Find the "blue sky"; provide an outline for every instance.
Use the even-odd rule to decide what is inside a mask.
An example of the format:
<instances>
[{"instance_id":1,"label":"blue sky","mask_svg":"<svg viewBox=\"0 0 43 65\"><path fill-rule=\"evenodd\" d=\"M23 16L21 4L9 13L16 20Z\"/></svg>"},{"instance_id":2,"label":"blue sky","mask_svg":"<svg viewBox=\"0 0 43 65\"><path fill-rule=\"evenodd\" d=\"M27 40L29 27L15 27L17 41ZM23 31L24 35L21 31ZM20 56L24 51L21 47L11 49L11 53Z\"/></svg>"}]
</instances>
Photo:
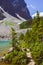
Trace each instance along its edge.
<instances>
[{"instance_id":1,"label":"blue sky","mask_svg":"<svg viewBox=\"0 0 43 65\"><path fill-rule=\"evenodd\" d=\"M27 6L29 10L31 15L33 15L38 9L39 12L43 12L43 0L25 0L25 1L27 4Z\"/></svg>"}]
</instances>

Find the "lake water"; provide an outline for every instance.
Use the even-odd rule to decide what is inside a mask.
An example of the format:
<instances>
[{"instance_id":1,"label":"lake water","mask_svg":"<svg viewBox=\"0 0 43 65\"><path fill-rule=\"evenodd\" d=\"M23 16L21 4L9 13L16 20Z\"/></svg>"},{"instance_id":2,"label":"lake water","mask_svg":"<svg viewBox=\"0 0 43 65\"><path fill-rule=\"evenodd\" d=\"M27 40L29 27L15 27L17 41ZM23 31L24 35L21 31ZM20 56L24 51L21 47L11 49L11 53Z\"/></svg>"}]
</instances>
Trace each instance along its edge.
<instances>
[{"instance_id":1,"label":"lake water","mask_svg":"<svg viewBox=\"0 0 43 65\"><path fill-rule=\"evenodd\" d=\"M10 47L11 45L9 40L5 41L0 41L0 51L2 51L6 48Z\"/></svg>"}]
</instances>

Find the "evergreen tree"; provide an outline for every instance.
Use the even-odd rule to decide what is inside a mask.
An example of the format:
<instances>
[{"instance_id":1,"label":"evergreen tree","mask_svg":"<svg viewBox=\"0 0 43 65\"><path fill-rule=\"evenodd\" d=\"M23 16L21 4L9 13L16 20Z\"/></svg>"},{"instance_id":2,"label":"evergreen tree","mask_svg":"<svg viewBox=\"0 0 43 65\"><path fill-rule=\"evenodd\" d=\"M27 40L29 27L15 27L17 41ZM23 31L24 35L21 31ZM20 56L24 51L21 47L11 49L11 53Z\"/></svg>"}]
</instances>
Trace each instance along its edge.
<instances>
[{"instance_id":1,"label":"evergreen tree","mask_svg":"<svg viewBox=\"0 0 43 65\"><path fill-rule=\"evenodd\" d=\"M15 47L17 42L16 37L16 33L14 29L12 27L11 30L11 41L12 47Z\"/></svg>"},{"instance_id":2,"label":"evergreen tree","mask_svg":"<svg viewBox=\"0 0 43 65\"><path fill-rule=\"evenodd\" d=\"M36 65L41 65L41 64L43 61L43 22L40 17L39 14L38 10L37 12L37 16L33 19L32 29L32 33L31 31L32 35L32 38L31 39L33 40L33 44L32 42L31 44L32 56L36 63Z\"/></svg>"},{"instance_id":3,"label":"evergreen tree","mask_svg":"<svg viewBox=\"0 0 43 65\"><path fill-rule=\"evenodd\" d=\"M19 40L24 40L24 34L22 32L19 37Z\"/></svg>"}]
</instances>

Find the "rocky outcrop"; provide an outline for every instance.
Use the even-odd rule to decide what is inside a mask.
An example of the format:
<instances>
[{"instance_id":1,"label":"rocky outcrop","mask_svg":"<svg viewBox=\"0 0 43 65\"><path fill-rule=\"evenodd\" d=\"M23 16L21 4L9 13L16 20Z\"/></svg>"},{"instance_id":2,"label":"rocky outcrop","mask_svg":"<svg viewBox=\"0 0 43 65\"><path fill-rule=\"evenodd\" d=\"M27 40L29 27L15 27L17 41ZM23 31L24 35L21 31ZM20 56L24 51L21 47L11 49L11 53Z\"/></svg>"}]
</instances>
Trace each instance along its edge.
<instances>
[{"instance_id":1,"label":"rocky outcrop","mask_svg":"<svg viewBox=\"0 0 43 65\"><path fill-rule=\"evenodd\" d=\"M0 20L2 20L6 17L3 15L3 12L0 8Z\"/></svg>"},{"instance_id":2,"label":"rocky outcrop","mask_svg":"<svg viewBox=\"0 0 43 65\"><path fill-rule=\"evenodd\" d=\"M0 0L0 6L8 13L13 16L17 18L20 18L15 14L17 14L23 18L27 20L30 19L31 19L30 13L24 0Z\"/></svg>"}]
</instances>

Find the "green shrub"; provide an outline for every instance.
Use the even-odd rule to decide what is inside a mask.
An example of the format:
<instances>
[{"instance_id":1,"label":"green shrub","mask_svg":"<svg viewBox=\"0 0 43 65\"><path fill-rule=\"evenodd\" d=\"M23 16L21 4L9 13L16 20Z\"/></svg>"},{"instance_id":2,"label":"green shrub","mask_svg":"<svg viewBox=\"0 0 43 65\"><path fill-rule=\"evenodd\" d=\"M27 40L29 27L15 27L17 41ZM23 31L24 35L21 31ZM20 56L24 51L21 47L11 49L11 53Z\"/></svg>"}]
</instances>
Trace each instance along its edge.
<instances>
[{"instance_id":1,"label":"green shrub","mask_svg":"<svg viewBox=\"0 0 43 65\"><path fill-rule=\"evenodd\" d=\"M17 53L19 54L13 58L12 61L11 65L26 65L27 59L26 61L26 56L24 52L21 51Z\"/></svg>"},{"instance_id":2,"label":"green shrub","mask_svg":"<svg viewBox=\"0 0 43 65\"><path fill-rule=\"evenodd\" d=\"M25 21L19 25L20 27L20 29L30 28L31 26L32 20L27 20L29 21Z\"/></svg>"}]
</instances>

